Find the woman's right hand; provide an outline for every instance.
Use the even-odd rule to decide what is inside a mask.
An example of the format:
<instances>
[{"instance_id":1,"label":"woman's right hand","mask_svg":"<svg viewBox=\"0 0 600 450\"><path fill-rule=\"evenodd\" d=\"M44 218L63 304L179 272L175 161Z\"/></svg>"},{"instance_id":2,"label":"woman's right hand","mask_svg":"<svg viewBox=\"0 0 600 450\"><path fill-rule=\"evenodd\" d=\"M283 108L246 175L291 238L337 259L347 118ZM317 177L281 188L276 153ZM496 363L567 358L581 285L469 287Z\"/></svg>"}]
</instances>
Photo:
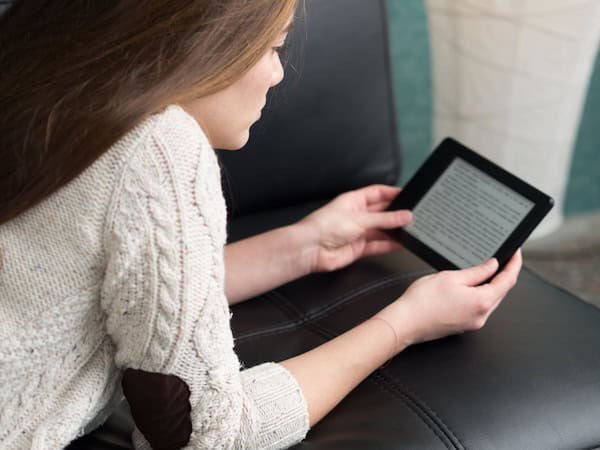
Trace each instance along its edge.
<instances>
[{"instance_id":1,"label":"woman's right hand","mask_svg":"<svg viewBox=\"0 0 600 450\"><path fill-rule=\"evenodd\" d=\"M519 249L505 267L489 283L481 284L495 273L498 264L495 259L471 268L460 270L444 271L423 277L414 282L400 298L375 315L389 323L395 329L398 342L397 352L411 344L435 339L469 330L475 330L483 327L490 315L494 311L510 289L515 285L522 263L521 253Z\"/></svg>"}]
</instances>

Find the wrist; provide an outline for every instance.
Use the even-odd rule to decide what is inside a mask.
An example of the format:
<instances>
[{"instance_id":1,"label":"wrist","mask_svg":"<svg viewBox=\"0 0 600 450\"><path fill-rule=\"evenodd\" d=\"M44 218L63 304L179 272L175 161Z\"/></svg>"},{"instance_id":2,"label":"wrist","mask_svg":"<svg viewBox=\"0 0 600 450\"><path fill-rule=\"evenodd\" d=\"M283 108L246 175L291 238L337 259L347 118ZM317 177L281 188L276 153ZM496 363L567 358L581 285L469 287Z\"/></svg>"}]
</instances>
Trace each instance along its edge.
<instances>
[{"instance_id":1,"label":"wrist","mask_svg":"<svg viewBox=\"0 0 600 450\"><path fill-rule=\"evenodd\" d=\"M296 273L301 277L313 273L316 260L316 251L313 242L312 231L309 225L298 222L282 228L286 234L285 240L288 247L288 257L296 268Z\"/></svg>"},{"instance_id":2,"label":"wrist","mask_svg":"<svg viewBox=\"0 0 600 450\"><path fill-rule=\"evenodd\" d=\"M298 254L298 264L300 265L303 276L320 271L319 270L318 266L319 250L319 234L313 225L309 222L303 220L289 226L292 237L293 235L297 240L299 249Z\"/></svg>"},{"instance_id":3,"label":"wrist","mask_svg":"<svg viewBox=\"0 0 600 450\"><path fill-rule=\"evenodd\" d=\"M397 355L402 349L400 345L400 340L397 332L393 326L389 322L389 321L377 315L375 315L368 320L375 322L380 324L389 331L392 337L393 341L392 349L386 359L390 359Z\"/></svg>"},{"instance_id":4,"label":"wrist","mask_svg":"<svg viewBox=\"0 0 600 450\"><path fill-rule=\"evenodd\" d=\"M385 321L394 333L397 345L396 346L396 352L398 353L416 342L417 342L415 330L412 324L412 319L408 310L402 299L398 299L374 315L373 318L379 319L381 321Z\"/></svg>"}]
</instances>

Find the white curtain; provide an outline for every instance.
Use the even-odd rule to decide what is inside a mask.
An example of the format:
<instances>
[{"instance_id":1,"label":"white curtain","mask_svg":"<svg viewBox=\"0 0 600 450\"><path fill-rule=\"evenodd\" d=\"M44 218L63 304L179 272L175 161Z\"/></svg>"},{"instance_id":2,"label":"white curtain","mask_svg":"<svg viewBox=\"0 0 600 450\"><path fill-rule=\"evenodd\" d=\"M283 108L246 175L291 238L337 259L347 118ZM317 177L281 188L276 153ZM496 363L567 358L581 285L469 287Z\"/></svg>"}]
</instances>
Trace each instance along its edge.
<instances>
[{"instance_id":1,"label":"white curtain","mask_svg":"<svg viewBox=\"0 0 600 450\"><path fill-rule=\"evenodd\" d=\"M538 237L555 230L562 222L563 202L574 142L592 68L597 52L600 35L600 0L425 0L430 33L434 91L434 144L451 135L555 198L555 208L533 234Z\"/></svg>"}]
</instances>

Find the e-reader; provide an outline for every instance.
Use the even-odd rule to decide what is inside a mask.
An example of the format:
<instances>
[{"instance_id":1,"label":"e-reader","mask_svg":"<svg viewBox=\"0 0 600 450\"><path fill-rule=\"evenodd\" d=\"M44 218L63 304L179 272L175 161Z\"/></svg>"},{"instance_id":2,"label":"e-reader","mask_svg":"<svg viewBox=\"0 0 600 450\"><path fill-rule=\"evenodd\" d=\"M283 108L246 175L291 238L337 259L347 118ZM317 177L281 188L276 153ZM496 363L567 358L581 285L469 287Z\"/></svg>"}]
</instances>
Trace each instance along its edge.
<instances>
[{"instance_id":1,"label":"e-reader","mask_svg":"<svg viewBox=\"0 0 600 450\"><path fill-rule=\"evenodd\" d=\"M438 270L461 269L477 265L493 257L499 261L499 269L503 267L553 206L553 199L539 190L472 150L451 138L446 138L431 154L390 205L388 210L405 209L413 210L413 221L406 226L394 230L390 233L405 247Z\"/></svg>"}]
</instances>

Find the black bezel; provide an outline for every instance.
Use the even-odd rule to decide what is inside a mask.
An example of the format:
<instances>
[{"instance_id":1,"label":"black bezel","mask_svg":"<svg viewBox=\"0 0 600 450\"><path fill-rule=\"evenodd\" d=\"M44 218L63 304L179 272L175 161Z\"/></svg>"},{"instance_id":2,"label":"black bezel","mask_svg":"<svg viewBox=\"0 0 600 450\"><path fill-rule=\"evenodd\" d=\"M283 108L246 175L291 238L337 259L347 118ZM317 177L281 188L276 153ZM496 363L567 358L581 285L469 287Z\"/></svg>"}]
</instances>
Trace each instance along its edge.
<instances>
[{"instance_id":1,"label":"black bezel","mask_svg":"<svg viewBox=\"0 0 600 450\"><path fill-rule=\"evenodd\" d=\"M494 255L499 263L499 270L505 265L514 253L525 241L539 223L553 207L553 199L529 184L477 153L451 138L445 138L417 171L387 209L389 210L404 209L412 210L448 167L455 158L459 157L481 170L496 180L533 202L534 206L521 222L507 238ZM408 249L438 270L458 269L457 266L401 228L391 231L392 236Z\"/></svg>"}]
</instances>

